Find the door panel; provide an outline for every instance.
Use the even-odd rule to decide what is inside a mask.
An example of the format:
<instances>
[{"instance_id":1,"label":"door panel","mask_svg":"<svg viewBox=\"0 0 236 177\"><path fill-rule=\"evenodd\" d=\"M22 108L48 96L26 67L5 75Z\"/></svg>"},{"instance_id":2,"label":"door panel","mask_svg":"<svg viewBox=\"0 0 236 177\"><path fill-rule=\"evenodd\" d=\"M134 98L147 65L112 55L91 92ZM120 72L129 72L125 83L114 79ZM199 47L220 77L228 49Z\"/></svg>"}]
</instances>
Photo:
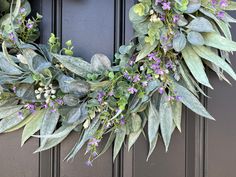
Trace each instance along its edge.
<instances>
[{"instance_id":1,"label":"door panel","mask_svg":"<svg viewBox=\"0 0 236 177\"><path fill-rule=\"evenodd\" d=\"M33 177L38 176L39 170L38 172L39 155L37 154L33 154L34 150L37 149L38 145L38 140L36 139L32 139L28 141L27 142L24 146L25 147L21 148L21 138L22 131L16 131L16 132L4 134L0 135L0 176L3 177Z\"/></svg>"}]
</instances>

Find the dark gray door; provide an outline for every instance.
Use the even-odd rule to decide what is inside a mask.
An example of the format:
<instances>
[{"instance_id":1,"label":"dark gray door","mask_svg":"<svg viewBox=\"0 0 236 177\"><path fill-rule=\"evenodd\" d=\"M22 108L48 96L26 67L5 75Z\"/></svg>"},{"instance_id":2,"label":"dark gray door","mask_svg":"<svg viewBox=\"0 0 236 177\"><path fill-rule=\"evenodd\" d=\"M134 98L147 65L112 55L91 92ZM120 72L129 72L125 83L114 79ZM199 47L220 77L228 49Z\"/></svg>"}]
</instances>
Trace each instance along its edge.
<instances>
[{"instance_id":1,"label":"dark gray door","mask_svg":"<svg viewBox=\"0 0 236 177\"><path fill-rule=\"evenodd\" d=\"M85 159L82 151L73 162L68 163L62 161L66 154L74 144L77 138L76 134L71 135L63 144L49 151L38 154L31 154L37 147L39 143L37 139L32 139L22 148L20 148L20 141L21 131L0 136L0 177L236 177L235 169L236 165L236 111L235 107L236 103L236 84L233 82L234 87L230 87L226 83L218 81L217 77L209 72L215 91L211 90L207 91L211 98L210 99L202 98L201 100L212 114L213 114L217 121L207 121L189 111L184 109L182 130L181 134L176 132L172 138L172 142L168 153L164 153L164 147L160 141L149 162L146 162L147 148L147 144L144 138L140 138L133 149L128 153L125 146L115 163L112 163L112 149L95 162L93 168L89 168L84 165ZM41 42L46 43L51 31L55 33L64 41L72 38L76 48L75 54L80 56L89 60L93 54L97 52L106 54L112 59L114 53L120 45L130 40L132 36L132 29L128 20L128 10L135 0L30 0L33 4L33 9L40 11L44 18L41 28L42 33ZM236 56L232 56L232 62L236 67ZM232 26L232 30L236 31L236 26ZM236 17L236 13L232 14ZM236 33L234 36L236 41Z\"/></svg>"}]
</instances>

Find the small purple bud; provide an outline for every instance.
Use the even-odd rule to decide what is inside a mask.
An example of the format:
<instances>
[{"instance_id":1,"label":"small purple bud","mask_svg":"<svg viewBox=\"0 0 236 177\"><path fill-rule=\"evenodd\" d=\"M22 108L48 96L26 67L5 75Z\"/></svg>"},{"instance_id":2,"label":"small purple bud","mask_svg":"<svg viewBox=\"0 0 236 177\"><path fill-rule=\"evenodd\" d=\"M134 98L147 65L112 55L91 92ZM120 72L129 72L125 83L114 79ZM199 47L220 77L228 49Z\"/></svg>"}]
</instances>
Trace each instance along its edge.
<instances>
[{"instance_id":1,"label":"small purple bud","mask_svg":"<svg viewBox=\"0 0 236 177\"><path fill-rule=\"evenodd\" d=\"M128 87L128 92L131 94L133 94L137 92L139 90L135 89L137 88L131 87L129 89Z\"/></svg>"},{"instance_id":2,"label":"small purple bud","mask_svg":"<svg viewBox=\"0 0 236 177\"><path fill-rule=\"evenodd\" d=\"M86 163L86 164L88 167L92 167L93 165L91 160L88 160Z\"/></svg>"},{"instance_id":3,"label":"small purple bud","mask_svg":"<svg viewBox=\"0 0 236 177\"><path fill-rule=\"evenodd\" d=\"M26 9L24 8L20 8L19 12L21 13L19 14L22 14L26 12Z\"/></svg>"},{"instance_id":4,"label":"small purple bud","mask_svg":"<svg viewBox=\"0 0 236 177\"><path fill-rule=\"evenodd\" d=\"M162 5L162 9L165 10L170 10L171 9L170 4L172 3L168 2L163 2Z\"/></svg>"},{"instance_id":5,"label":"small purple bud","mask_svg":"<svg viewBox=\"0 0 236 177\"><path fill-rule=\"evenodd\" d=\"M162 94L164 93L165 89L162 87L161 86L158 90L159 93Z\"/></svg>"},{"instance_id":6,"label":"small purple bud","mask_svg":"<svg viewBox=\"0 0 236 177\"><path fill-rule=\"evenodd\" d=\"M22 112L18 112L17 114L20 119L24 119L23 113Z\"/></svg>"},{"instance_id":7,"label":"small purple bud","mask_svg":"<svg viewBox=\"0 0 236 177\"><path fill-rule=\"evenodd\" d=\"M64 103L62 99L57 99L55 100L59 105L63 105Z\"/></svg>"},{"instance_id":8,"label":"small purple bud","mask_svg":"<svg viewBox=\"0 0 236 177\"><path fill-rule=\"evenodd\" d=\"M224 11L220 11L216 14L217 18L222 19L224 18L225 12Z\"/></svg>"},{"instance_id":9,"label":"small purple bud","mask_svg":"<svg viewBox=\"0 0 236 177\"><path fill-rule=\"evenodd\" d=\"M178 22L180 18L178 14L175 14L173 17L173 23L177 23Z\"/></svg>"},{"instance_id":10,"label":"small purple bud","mask_svg":"<svg viewBox=\"0 0 236 177\"><path fill-rule=\"evenodd\" d=\"M123 117L120 121L120 125L125 125L126 123L125 119Z\"/></svg>"},{"instance_id":11,"label":"small purple bud","mask_svg":"<svg viewBox=\"0 0 236 177\"><path fill-rule=\"evenodd\" d=\"M147 81L143 81L142 84L143 87L147 87L148 86L148 82Z\"/></svg>"},{"instance_id":12,"label":"small purple bud","mask_svg":"<svg viewBox=\"0 0 236 177\"><path fill-rule=\"evenodd\" d=\"M138 74L133 77L133 82L135 83L140 81L140 75Z\"/></svg>"}]
</instances>

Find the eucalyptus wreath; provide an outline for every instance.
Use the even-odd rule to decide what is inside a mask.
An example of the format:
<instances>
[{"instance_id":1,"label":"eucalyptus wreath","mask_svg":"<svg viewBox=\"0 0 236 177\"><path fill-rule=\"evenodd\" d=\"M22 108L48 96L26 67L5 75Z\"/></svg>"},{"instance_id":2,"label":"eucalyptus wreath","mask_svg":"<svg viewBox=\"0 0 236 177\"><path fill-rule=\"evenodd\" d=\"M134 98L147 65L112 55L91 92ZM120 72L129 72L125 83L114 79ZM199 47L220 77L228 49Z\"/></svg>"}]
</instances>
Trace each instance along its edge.
<instances>
[{"instance_id":1,"label":"eucalyptus wreath","mask_svg":"<svg viewBox=\"0 0 236 177\"><path fill-rule=\"evenodd\" d=\"M90 63L79 57L74 57L72 40L67 41L62 48L59 39L52 33L46 46L33 42L40 36L38 26L42 17L39 13L35 18L30 15L30 3L25 0L0 0L0 40L2 48L0 56L0 133L10 132L23 128L21 143L22 145L32 136L41 139L40 147L34 152L40 152L56 146L60 143L72 132L76 132L79 136L78 140L65 159L72 160L85 144L87 145L85 153L88 157L87 165L91 166L93 161L105 152L109 147L113 145L113 160L117 156L127 138L128 150L132 147L141 134L146 134L149 145L148 159L154 150L159 137L162 138L167 152L170 142L172 133L176 128L181 132L181 120L182 104L202 117L214 120L198 99L200 95L208 96L203 91L202 87L212 88L204 68L212 69L220 79L230 83L224 75L226 73L236 80L236 75L230 65L229 53L236 50L236 43L232 41L229 22L233 24L236 20L228 14L226 10L236 10L236 2L227 0L140 0L130 9L129 18L134 28L134 37L129 44L121 46L115 56L112 63L108 57L102 54L95 54L91 59ZM105 134L108 138L102 151L98 151L98 147ZM33 135L39 131L41 133Z\"/></svg>"}]
</instances>

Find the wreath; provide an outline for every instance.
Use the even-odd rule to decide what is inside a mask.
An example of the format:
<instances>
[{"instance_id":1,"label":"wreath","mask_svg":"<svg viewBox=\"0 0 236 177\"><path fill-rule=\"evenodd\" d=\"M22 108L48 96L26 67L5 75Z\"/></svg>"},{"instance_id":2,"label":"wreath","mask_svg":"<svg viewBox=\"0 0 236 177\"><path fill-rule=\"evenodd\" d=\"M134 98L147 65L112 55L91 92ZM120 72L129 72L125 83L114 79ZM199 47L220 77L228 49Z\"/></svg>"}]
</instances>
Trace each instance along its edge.
<instances>
[{"instance_id":1,"label":"wreath","mask_svg":"<svg viewBox=\"0 0 236 177\"><path fill-rule=\"evenodd\" d=\"M181 132L181 120L182 104L202 117L214 120L201 103L198 98L200 94L207 97L201 86L212 88L205 71L206 67L214 71L220 79L230 83L224 75L226 73L236 80L236 75L230 65L229 53L236 50L236 43L232 41L229 23L236 22L225 10L236 10L236 3L228 0L141 0L130 9L129 18L132 23L134 31L134 37L129 44L121 46L115 56L113 63L104 54L95 54L89 63L79 57L73 57L73 44L71 40L67 41L63 49L60 45L60 40L52 33L46 45L37 44L33 42L40 36L38 26L42 17L39 13L35 18L29 17L30 11L30 3L26 0L0 0L0 41L2 48L0 56L0 133L10 132L23 128L21 141L22 146L31 136L40 138L40 147L34 152L40 152L56 146L60 143L72 132L78 133L80 137L65 159L69 160L74 158L83 145L87 145L85 153L88 157L87 165L91 166L93 161L105 152L113 144L113 159L115 159L126 139L129 150L141 134L147 133L149 147L148 160L154 149L159 137L162 138L167 152L172 134L176 127ZM98 152L97 148L106 134L110 135L102 151ZM40 134L33 135L39 130Z\"/></svg>"}]
</instances>

